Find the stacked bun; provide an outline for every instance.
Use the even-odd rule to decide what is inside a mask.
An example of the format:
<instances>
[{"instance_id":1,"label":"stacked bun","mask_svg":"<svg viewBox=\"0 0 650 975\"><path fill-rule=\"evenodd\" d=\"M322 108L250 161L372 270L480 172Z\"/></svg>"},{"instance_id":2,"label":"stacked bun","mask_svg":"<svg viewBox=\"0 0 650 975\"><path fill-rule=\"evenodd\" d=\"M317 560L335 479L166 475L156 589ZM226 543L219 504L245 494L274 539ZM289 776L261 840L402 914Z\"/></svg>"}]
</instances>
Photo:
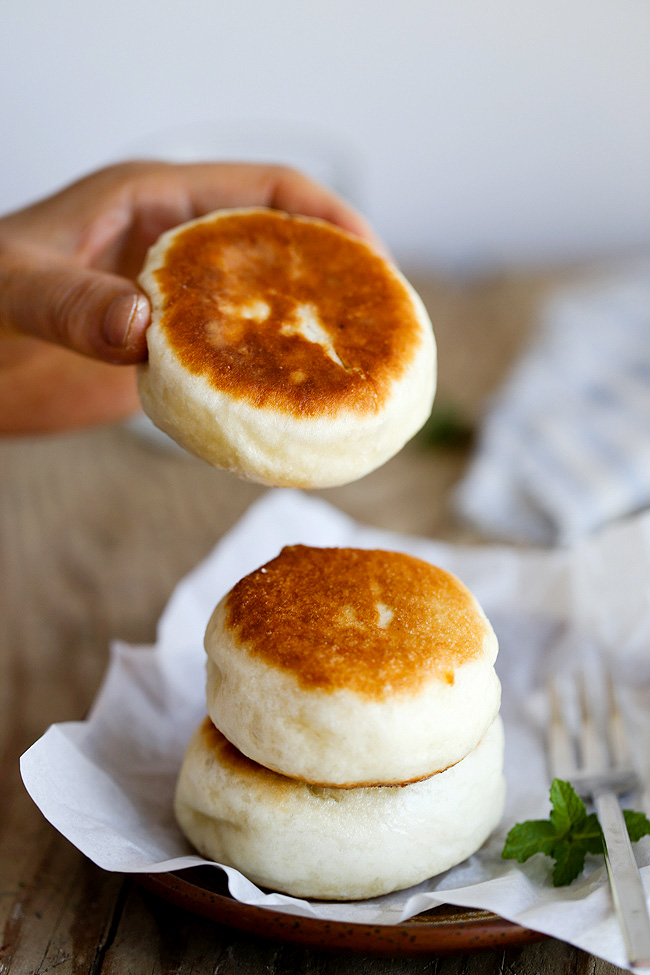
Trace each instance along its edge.
<instances>
[{"instance_id":1,"label":"stacked bun","mask_svg":"<svg viewBox=\"0 0 650 975\"><path fill-rule=\"evenodd\" d=\"M499 716L500 688L494 669L498 641L474 596L452 575L421 560L395 552L293 546L240 581L216 607L206 631L208 715L189 743L178 781L174 810L182 830L204 856L238 868L257 884L298 896L342 900L372 897L417 883L465 859L482 844L501 818L504 800L503 729Z\"/></svg>"},{"instance_id":2,"label":"stacked bun","mask_svg":"<svg viewBox=\"0 0 650 975\"><path fill-rule=\"evenodd\" d=\"M143 407L154 423L197 456L247 479L271 485L310 488L342 484L365 475L395 454L421 427L430 413L436 382L436 351L431 323L420 299L396 268L363 241L324 221L267 209L221 210L168 231L152 246L139 279L152 304L152 322L147 331L148 363L139 370L139 390Z\"/></svg>"}]
</instances>

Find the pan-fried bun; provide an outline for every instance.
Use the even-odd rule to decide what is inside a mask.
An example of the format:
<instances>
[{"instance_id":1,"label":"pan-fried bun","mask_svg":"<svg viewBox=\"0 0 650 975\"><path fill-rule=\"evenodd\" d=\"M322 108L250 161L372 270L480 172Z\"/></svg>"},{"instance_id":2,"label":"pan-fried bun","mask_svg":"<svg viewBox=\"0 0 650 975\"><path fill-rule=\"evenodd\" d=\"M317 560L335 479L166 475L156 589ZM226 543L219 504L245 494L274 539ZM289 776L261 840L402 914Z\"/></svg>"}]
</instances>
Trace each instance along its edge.
<instances>
[{"instance_id":1,"label":"pan-fried bun","mask_svg":"<svg viewBox=\"0 0 650 975\"><path fill-rule=\"evenodd\" d=\"M402 553L356 549L324 549L298 545L285 548L278 557L243 578L217 606L206 630L208 713L219 730L245 755L272 770L315 784L347 787L410 782L444 769L463 759L478 743L498 713L501 688L493 667L497 652L496 636L478 603L466 587L450 573Z\"/></svg>"},{"instance_id":2,"label":"pan-fried bun","mask_svg":"<svg viewBox=\"0 0 650 975\"><path fill-rule=\"evenodd\" d=\"M139 390L144 409L157 425L198 457L250 480L277 486L324 487L355 480L387 461L421 427L430 412L435 386L435 346L431 324L422 302L400 273L363 241L323 221L264 209L218 211L169 231L150 250L139 281L152 302L152 323L147 332L149 361L139 372Z\"/></svg>"},{"instance_id":3,"label":"pan-fried bun","mask_svg":"<svg viewBox=\"0 0 650 975\"><path fill-rule=\"evenodd\" d=\"M341 900L372 897L416 884L449 868L477 850L499 822L503 810L505 786L503 775L503 727L498 716L476 748L453 768L411 785L344 790L315 787L271 772L240 755L206 718L192 737L185 756L176 791L175 812L182 831L204 856L239 869L255 883L297 896Z\"/></svg>"}]
</instances>

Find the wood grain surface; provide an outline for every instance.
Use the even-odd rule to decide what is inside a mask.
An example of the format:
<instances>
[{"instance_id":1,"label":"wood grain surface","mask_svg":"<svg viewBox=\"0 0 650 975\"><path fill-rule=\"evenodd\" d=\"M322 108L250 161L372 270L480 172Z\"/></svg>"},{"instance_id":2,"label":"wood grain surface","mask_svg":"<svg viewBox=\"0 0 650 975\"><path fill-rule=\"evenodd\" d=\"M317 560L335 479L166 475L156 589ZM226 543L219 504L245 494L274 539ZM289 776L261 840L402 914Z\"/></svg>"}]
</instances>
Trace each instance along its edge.
<instances>
[{"instance_id":1,"label":"wood grain surface","mask_svg":"<svg viewBox=\"0 0 650 975\"><path fill-rule=\"evenodd\" d=\"M152 642L158 617L176 583L209 550L263 490L209 468L177 450L159 449L124 427L115 426L47 437L0 440L0 845L0 974L66 973L222 973L409 973L597 973L603 975L618 969L553 940L520 949L442 959L353 957L273 943L238 933L181 910L143 890L129 878L99 870L48 825L25 792L18 773L18 757L52 722L80 719L93 700L105 668L110 639ZM539 302L567 273L506 277L459 285L415 279L434 320L440 359L439 402L450 404L472 423L479 419L487 400L529 336ZM467 461L467 448L426 449L415 442L383 468L353 485L322 492L328 500L361 521L400 531L455 540L479 541L454 518L449 496Z\"/></svg>"}]
</instances>

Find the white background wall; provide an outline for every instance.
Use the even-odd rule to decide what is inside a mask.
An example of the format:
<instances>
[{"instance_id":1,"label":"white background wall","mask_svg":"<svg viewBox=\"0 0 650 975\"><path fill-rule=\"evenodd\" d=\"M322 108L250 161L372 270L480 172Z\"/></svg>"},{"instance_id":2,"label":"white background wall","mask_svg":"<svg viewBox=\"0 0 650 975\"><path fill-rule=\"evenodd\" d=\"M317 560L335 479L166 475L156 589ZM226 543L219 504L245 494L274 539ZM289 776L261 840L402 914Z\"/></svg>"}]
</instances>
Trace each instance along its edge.
<instances>
[{"instance_id":1,"label":"white background wall","mask_svg":"<svg viewBox=\"0 0 650 975\"><path fill-rule=\"evenodd\" d=\"M0 7L0 211L8 209L138 147L179 146L180 135L152 138L170 127L202 125L202 137L185 133L183 147L228 155L283 155L306 163L326 175L329 155L347 157L346 170L333 176L364 207L404 263L461 270L650 250L650 2L646 0L270 0L112 0L100 4L89 0L6 0Z\"/></svg>"}]
</instances>

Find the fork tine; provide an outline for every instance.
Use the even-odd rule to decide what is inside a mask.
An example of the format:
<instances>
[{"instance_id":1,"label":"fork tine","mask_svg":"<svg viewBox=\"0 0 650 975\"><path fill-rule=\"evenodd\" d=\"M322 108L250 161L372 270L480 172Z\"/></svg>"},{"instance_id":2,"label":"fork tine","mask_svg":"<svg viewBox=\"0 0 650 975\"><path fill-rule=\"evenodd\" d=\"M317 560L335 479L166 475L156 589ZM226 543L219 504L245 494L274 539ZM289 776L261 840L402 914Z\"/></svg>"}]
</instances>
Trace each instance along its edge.
<instances>
[{"instance_id":1,"label":"fork tine","mask_svg":"<svg viewBox=\"0 0 650 975\"><path fill-rule=\"evenodd\" d=\"M607 692L607 730L613 765L619 768L633 766L632 754L625 724L619 705L611 671L607 670L605 675Z\"/></svg>"},{"instance_id":2,"label":"fork tine","mask_svg":"<svg viewBox=\"0 0 650 975\"><path fill-rule=\"evenodd\" d=\"M581 763L579 769L572 758L570 734L564 721L557 685L549 680L548 693L551 713L548 734L548 750L551 775L570 779L580 796L592 798L603 833L606 861L614 906L624 938L629 961L633 967L650 964L650 924L643 886L628 834L619 796L635 787L637 780L633 769L610 768L607 745L595 719L584 673L580 673L576 679L581 715ZM608 718L614 717L613 737L618 747L622 741L627 747L627 738L621 736L620 731L624 731L613 688L607 687L610 692Z\"/></svg>"},{"instance_id":3,"label":"fork tine","mask_svg":"<svg viewBox=\"0 0 650 975\"><path fill-rule=\"evenodd\" d=\"M601 772L609 767L609 755L605 740L596 720L590 694L588 690L585 674L582 670L576 677L576 684L578 691L581 719L579 737L579 743L582 771L588 774Z\"/></svg>"},{"instance_id":4,"label":"fork tine","mask_svg":"<svg viewBox=\"0 0 650 975\"><path fill-rule=\"evenodd\" d=\"M564 718L557 682L552 678L547 682L548 696L551 707L551 713L547 731L547 754L549 769L549 778L567 779L577 770L576 759L571 736Z\"/></svg>"}]
</instances>

